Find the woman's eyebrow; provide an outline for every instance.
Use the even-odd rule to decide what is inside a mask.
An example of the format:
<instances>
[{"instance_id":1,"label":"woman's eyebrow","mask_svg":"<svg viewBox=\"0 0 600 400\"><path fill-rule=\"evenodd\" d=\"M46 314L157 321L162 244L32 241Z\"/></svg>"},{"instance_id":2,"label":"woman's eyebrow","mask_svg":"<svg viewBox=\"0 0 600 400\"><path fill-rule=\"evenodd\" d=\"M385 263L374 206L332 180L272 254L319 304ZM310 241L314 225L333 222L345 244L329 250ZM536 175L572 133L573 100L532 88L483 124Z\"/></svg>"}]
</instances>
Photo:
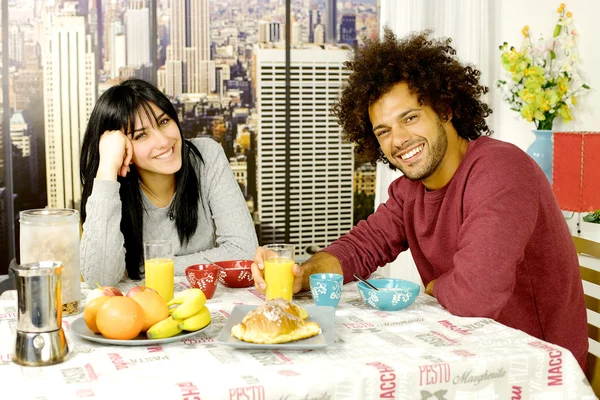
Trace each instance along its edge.
<instances>
[{"instance_id":1,"label":"woman's eyebrow","mask_svg":"<svg viewBox=\"0 0 600 400\"><path fill-rule=\"evenodd\" d=\"M139 128L133 131L134 135L137 132L143 131L147 128L146 127L143 127ZM166 113L164 112L160 114L156 119L157 121L161 119Z\"/></svg>"}]
</instances>

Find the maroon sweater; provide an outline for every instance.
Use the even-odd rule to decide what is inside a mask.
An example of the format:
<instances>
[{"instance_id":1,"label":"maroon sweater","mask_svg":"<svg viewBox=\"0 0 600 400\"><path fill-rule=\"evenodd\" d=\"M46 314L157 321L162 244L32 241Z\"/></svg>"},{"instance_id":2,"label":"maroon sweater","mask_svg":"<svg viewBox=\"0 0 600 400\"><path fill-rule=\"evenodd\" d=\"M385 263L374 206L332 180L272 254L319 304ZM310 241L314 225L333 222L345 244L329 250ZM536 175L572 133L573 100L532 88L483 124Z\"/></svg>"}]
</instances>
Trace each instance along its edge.
<instances>
[{"instance_id":1,"label":"maroon sweater","mask_svg":"<svg viewBox=\"0 0 600 400\"><path fill-rule=\"evenodd\" d=\"M324 250L340 260L346 282L353 280L352 273L367 277L379 267L394 260L399 253L409 248L425 285L435 278L434 294L441 305L454 315L469 317L487 317L551 343L564 347L571 351L584 370L588 347L586 310L577 254L568 228L545 175L530 157L514 145L487 137L482 137L470 142L465 156L452 179L441 190L427 191L421 182L401 177L390 184L388 201L380 206L366 221L361 221L346 235L337 240Z\"/></svg>"}]
</instances>

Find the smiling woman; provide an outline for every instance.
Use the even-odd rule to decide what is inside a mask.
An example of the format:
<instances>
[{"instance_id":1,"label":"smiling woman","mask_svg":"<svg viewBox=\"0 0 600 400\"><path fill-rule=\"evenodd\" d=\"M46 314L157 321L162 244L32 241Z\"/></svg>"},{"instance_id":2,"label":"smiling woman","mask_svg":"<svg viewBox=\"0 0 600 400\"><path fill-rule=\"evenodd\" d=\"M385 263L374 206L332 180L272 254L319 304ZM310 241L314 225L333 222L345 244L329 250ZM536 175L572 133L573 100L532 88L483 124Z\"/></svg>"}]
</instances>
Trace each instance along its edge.
<instances>
[{"instance_id":1,"label":"smiling woman","mask_svg":"<svg viewBox=\"0 0 600 400\"><path fill-rule=\"evenodd\" d=\"M221 146L210 138L184 140L175 109L168 99L156 88L144 81L132 79L111 88L100 97L92 113L85 135L81 153L81 177L83 189L81 213L84 222L81 246L82 272L87 284L114 285L127 273L131 279L143 279L143 242L150 240L179 238L175 247L175 273L183 275L185 268L203 257L214 260L251 258L257 246L257 240L251 218L242 194L229 166Z\"/></svg>"},{"instance_id":2,"label":"smiling woman","mask_svg":"<svg viewBox=\"0 0 600 400\"><path fill-rule=\"evenodd\" d=\"M167 197L169 190L163 185L153 185L156 179L174 181L175 174L182 166L181 151L182 139L178 125L154 103L149 103L143 106L145 112L137 114L133 131L127 135L131 139L133 146L132 162L136 167L141 178L141 182L147 186L158 186L156 191L167 189Z\"/></svg>"}]
</instances>

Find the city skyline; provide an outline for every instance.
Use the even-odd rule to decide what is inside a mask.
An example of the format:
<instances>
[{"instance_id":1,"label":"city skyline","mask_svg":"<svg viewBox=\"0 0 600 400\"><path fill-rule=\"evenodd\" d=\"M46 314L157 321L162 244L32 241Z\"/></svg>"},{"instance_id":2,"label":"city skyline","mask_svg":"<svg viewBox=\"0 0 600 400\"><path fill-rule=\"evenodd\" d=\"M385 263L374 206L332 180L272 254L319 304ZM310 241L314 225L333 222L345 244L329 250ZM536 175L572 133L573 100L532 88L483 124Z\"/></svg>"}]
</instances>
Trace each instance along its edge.
<instances>
[{"instance_id":1,"label":"city skyline","mask_svg":"<svg viewBox=\"0 0 600 400\"><path fill-rule=\"evenodd\" d=\"M260 162L261 119L256 71L256 51L260 43L273 49L283 48L285 40L285 1L227 0L219 2L204 0L184 0L158 1L155 14L151 8L152 0L52 1L25 0L11 5L9 42L11 115L15 133L25 121L22 137L12 140L14 169L28 164L28 175L46 177L45 184L35 183L15 194L15 215L23 207L59 207L79 208L80 186L78 163L80 146L88 119L96 100L106 89L124 79L135 77L152 81L169 96L178 110L185 137L209 135L223 145L235 175L246 197L260 236L261 223L261 196L256 169ZM312 46L318 46L322 52L333 51L324 46L328 12L326 1L292 1L291 41L293 54L307 51ZM352 36L352 22L344 19L344 15L354 15L355 44L376 34L376 6L369 1L339 1L337 5L337 40L352 45L341 36L343 31ZM345 184L344 201L352 204L354 162L351 149L343 171ZM332 96L325 102L327 106L312 113L332 125L327 134L340 136L341 132L326 110L333 100ZM351 221L314 246L321 247L352 227L352 210L341 213ZM151 56L150 32L157 31L155 57ZM322 83L314 75L301 78L315 87ZM309 231L309 224L299 221L286 221ZM32 153L28 155L23 146L27 140L31 143ZM3 218L3 232L10 228L10 222ZM156 27L151 27L151 15L156 15ZM12 175L22 177L24 172L14 170ZM316 128L309 126L308 130L318 137ZM285 80L280 74L277 85L285 84ZM278 95L271 100L280 103L284 100ZM290 134L304 134L304 128Z\"/></svg>"}]
</instances>

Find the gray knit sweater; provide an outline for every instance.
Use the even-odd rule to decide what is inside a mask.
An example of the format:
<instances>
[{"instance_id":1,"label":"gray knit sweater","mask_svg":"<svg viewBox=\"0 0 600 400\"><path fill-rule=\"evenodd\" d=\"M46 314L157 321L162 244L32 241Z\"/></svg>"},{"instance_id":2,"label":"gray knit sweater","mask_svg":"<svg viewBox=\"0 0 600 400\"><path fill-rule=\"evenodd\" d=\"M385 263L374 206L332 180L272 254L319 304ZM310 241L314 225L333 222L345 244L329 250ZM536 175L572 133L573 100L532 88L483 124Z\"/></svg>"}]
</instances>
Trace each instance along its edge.
<instances>
[{"instance_id":1,"label":"gray knit sweater","mask_svg":"<svg viewBox=\"0 0 600 400\"><path fill-rule=\"evenodd\" d=\"M220 144L209 138L196 138L191 141L197 147L203 158L196 172L200 183L200 203L198 209L198 225L195 233L186 245L181 248L175 224L168 216L169 207L161 208L154 206L142 191L142 197L145 210L143 214L143 240L169 239L174 241L175 263L175 275L183 275L186 267L193 264L209 262L203 256L213 261L239 259L253 259L258 244L252 220L245 201ZM121 212L121 200L119 194L120 183L116 181L95 179L92 192L86 204L87 217L84 224L80 248L81 252L81 270L86 283L91 287L95 287L96 282L103 286L114 285L125 276L125 252L123 235L120 230Z\"/></svg>"}]
</instances>

